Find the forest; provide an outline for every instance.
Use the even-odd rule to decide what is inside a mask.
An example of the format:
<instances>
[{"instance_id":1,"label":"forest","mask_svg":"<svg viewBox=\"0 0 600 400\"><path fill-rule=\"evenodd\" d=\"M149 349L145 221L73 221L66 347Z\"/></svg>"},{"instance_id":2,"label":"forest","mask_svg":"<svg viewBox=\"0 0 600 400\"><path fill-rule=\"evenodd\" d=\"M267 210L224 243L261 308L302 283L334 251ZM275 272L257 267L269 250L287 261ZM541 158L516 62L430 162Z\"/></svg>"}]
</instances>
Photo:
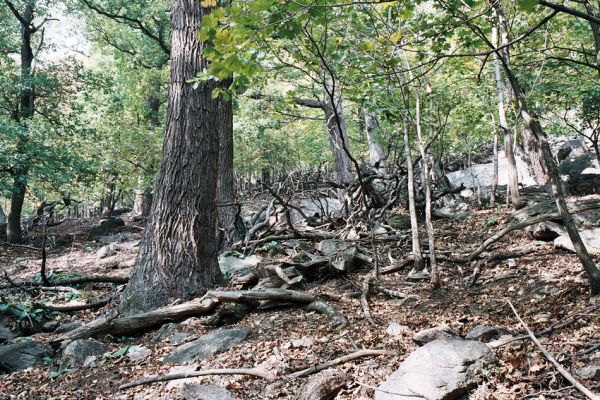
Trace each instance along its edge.
<instances>
[{"instance_id":1,"label":"forest","mask_svg":"<svg viewBox=\"0 0 600 400\"><path fill-rule=\"evenodd\" d=\"M600 399L600 0L0 0L0 399L174 399L417 400Z\"/></svg>"}]
</instances>

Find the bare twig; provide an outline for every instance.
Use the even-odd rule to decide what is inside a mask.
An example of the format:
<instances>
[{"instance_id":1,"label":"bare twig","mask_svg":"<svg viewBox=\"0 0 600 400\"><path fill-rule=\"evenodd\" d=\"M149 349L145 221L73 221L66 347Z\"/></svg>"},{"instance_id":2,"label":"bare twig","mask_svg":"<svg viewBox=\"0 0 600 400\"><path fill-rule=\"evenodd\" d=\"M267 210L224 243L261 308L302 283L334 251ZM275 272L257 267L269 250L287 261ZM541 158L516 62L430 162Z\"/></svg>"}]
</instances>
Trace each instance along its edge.
<instances>
[{"instance_id":1,"label":"bare twig","mask_svg":"<svg viewBox=\"0 0 600 400\"><path fill-rule=\"evenodd\" d=\"M212 369L187 373L164 375L160 375L152 376L124 384L119 386L119 390L123 390L142 385L160 382L204 376L215 375L247 375L261 378L271 382L275 380L275 376L267 372L256 369L250 369L243 368L239 369Z\"/></svg>"},{"instance_id":2,"label":"bare twig","mask_svg":"<svg viewBox=\"0 0 600 400\"><path fill-rule=\"evenodd\" d=\"M536 337L524 321L523 321L511 302L508 299L507 302L513 312L520 323L527 332L529 336L539 349L549 361L553 364L560 374L589 399L592 400L600 400L600 397L593 393L579 382L563 367L558 362L545 348L541 343Z\"/></svg>"},{"instance_id":3,"label":"bare twig","mask_svg":"<svg viewBox=\"0 0 600 400\"><path fill-rule=\"evenodd\" d=\"M307 369L292 373L287 376L289 378L295 378L307 376L333 366L341 364L358 358L376 356L387 355L391 355L395 353L388 350L377 350L365 349L331 360L321 364L316 365Z\"/></svg>"}]
</instances>

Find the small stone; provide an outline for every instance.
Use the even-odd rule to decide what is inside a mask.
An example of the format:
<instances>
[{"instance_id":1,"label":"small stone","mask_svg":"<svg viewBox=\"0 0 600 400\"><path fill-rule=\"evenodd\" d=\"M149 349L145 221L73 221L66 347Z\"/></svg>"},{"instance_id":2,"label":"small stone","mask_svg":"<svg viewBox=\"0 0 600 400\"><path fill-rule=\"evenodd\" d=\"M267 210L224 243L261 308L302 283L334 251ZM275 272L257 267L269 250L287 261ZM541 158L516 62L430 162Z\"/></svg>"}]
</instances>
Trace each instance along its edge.
<instances>
[{"instance_id":1,"label":"small stone","mask_svg":"<svg viewBox=\"0 0 600 400\"><path fill-rule=\"evenodd\" d=\"M119 262L118 264L118 268L131 268L135 266L136 261L135 257L134 259L127 260Z\"/></svg>"},{"instance_id":2,"label":"small stone","mask_svg":"<svg viewBox=\"0 0 600 400\"><path fill-rule=\"evenodd\" d=\"M516 260L514 258L510 258L506 260L507 262L507 266L510 268L515 268L517 265Z\"/></svg>"},{"instance_id":3,"label":"small stone","mask_svg":"<svg viewBox=\"0 0 600 400\"><path fill-rule=\"evenodd\" d=\"M435 340L440 339L459 338L459 335L448 325L444 324L439 326L423 330L417 333L413 336L413 340L417 345L422 346L426 344Z\"/></svg>"},{"instance_id":4,"label":"small stone","mask_svg":"<svg viewBox=\"0 0 600 400\"><path fill-rule=\"evenodd\" d=\"M152 339L151 338L151 343L157 343L162 341L170 337L173 333L179 329L179 325L175 323L166 323L168 324L163 324L155 333Z\"/></svg>"},{"instance_id":5,"label":"small stone","mask_svg":"<svg viewBox=\"0 0 600 400\"><path fill-rule=\"evenodd\" d=\"M181 342L188 338L190 335L189 333L185 332L178 332L174 334L169 338L169 342L173 344L176 344Z\"/></svg>"},{"instance_id":6,"label":"small stone","mask_svg":"<svg viewBox=\"0 0 600 400\"><path fill-rule=\"evenodd\" d=\"M76 369L84 365L87 357L101 355L108 351L108 346L95 340L91 340L79 339L81 340L76 340L67 345L63 351L60 363L60 369L74 368Z\"/></svg>"},{"instance_id":7,"label":"small stone","mask_svg":"<svg viewBox=\"0 0 600 400\"><path fill-rule=\"evenodd\" d=\"M220 386L214 385L203 385L195 383L185 383L182 388L180 392L184 400L235 400L231 393L226 389Z\"/></svg>"},{"instance_id":8,"label":"small stone","mask_svg":"<svg viewBox=\"0 0 600 400\"><path fill-rule=\"evenodd\" d=\"M585 367L577 370L576 372L580 377L597 381L600 381L600 366L588 366L590 367Z\"/></svg>"},{"instance_id":9,"label":"small stone","mask_svg":"<svg viewBox=\"0 0 600 400\"><path fill-rule=\"evenodd\" d=\"M117 250L117 246L115 242L111 244L107 245L100 248L97 253L97 257L98 259L102 259L111 256L115 254Z\"/></svg>"},{"instance_id":10,"label":"small stone","mask_svg":"<svg viewBox=\"0 0 600 400\"><path fill-rule=\"evenodd\" d=\"M399 324L396 322L391 322L388 326L386 330L386 334L387 333L391 336L397 336L406 331L409 329L408 326Z\"/></svg>"},{"instance_id":11,"label":"small stone","mask_svg":"<svg viewBox=\"0 0 600 400\"><path fill-rule=\"evenodd\" d=\"M127 358L128 357L130 361L136 361L141 360L146 358L152 354L152 350L149 349L145 347L140 347L135 350L127 354Z\"/></svg>"},{"instance_id":12,"label":"small stone","mask_svg":"<svg viewBox=\"0 0 600 400\"><path fill-rule=\"evenodd\" d=\"M483 325L480 325L475 327L467 334L465 338L469 340L477 340L486 343L490 341L495 340L504 335L510 332L503 328Z\"/></svg>"},{"instance_id":13,"label":"small stone","mask_svg":"<svg viewBox=\"0 0 600 400\"><path fill-rule=\"evenodd\" d=\"M55 320L50 320L52 321L48 321L42 325L42 331L45 332L51 332L55 331L60 324L59 322Z\"/></svg>"},{"instance_id":14,"label":"small stone","mask_svg":"<svg viewBox=\"0 0 600 400\"><path fill-rule=\"evenodd\" d=\"M206 359L223 352L245 340L249 334L249 330L245 328L227 328L220 329L205 335L193 341L181 345L172 350L164 359L162 363L172 363L179 364L189 361Z\"/></svg>"},{"instance_id":15,"label":"small stone","mask_svg":"<svg viewBox=\"0 0 600 400\"><path fill-rule=\"evenodd\" d=\"M70 322L59 325L54 331L56 333L66 333L74 330L82 326L83 326L83 322L78 320L77 320Z\"/></svg>"},{"instance_id":16,"label":"small stone","mask_svg":"<svg viewBox=\"0 0 600 400\"><path fill-rule=\"evenodd\" d=\"M536 288L535 291L536 293L544 295L549 295L559 291L560 289L554 286L548 285L544 285Z\"/></svg>"}]
</instances>

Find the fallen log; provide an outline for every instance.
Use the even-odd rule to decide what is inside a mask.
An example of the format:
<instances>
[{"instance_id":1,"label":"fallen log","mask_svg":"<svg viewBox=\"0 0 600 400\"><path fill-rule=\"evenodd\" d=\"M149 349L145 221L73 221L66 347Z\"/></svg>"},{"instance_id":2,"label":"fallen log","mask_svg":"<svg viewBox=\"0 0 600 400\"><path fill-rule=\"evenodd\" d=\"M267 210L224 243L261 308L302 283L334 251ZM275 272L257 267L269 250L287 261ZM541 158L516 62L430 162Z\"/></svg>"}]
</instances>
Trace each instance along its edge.
<instances>
[{"instance_id":1,"label":"fallen log","mask_svg":"<svg viewBox=\"0 0 600 400\"><path fill-rule=\"evenodd\" d=\"M175 322L191 316L207 314L213 310L218 304L230 302L239 303L253 303L264 300L309 304L317 301L317 297L309 293L284 289L264 289L266 290L226 291L210 291L201 298L177 305L160 308L152 311L131 316L120 317L109 315L93 321L81 327L56 338L50 342L54 345L64 344L75 340L108 333L115 335L142 331L162 324L166 322ZM341 326L341 321L333 312L334 318L329 310L322 307L311 308L328 316Z\"/></svg>"}]
</instances>

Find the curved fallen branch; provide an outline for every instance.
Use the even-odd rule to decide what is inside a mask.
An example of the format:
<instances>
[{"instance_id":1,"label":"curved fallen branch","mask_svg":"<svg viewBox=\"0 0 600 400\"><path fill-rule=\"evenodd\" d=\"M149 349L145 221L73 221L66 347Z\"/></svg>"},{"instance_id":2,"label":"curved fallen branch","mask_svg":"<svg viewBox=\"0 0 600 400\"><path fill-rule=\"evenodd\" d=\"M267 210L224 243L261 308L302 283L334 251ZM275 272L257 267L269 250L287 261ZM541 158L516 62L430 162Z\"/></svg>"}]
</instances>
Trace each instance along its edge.
<instances>
[{"instance_id":1,"label":"curved fallen branch","mask_svg":"<svg viewBox=\"0 0 600 400\"><path fill-rule=\"evenodd\" d=\"M212 369L187 373L163 375L156 375L145 378L121 385L118 389L123 390L142 385L161 382L204 376L215 375L246 375L261 378L271 382L275 380L275 376L267 372L256 369L250 369L242 368L240 369Z\"/></svg>"},{"instance_id":2,"label":"curved fallen branch","mask_svg":"<svg viewBox=\"0 0 600 400\"><path fill-rule=\"evenodd\" d=\"M529 336L539 349L544 355L555 367L561 375L590 400L600 400L600 397L593 393L579 382L563 367L558 362L545 348L539 341L527 325L522 319L512 304L508 299L507 302L513 312L520 323L527 332Z\"/></svg>"},{"instance_id":3,"label":"curved fallen branch","mask_svg":"<svg viewBox=\"0 0 600 400\"><path fill-rule=\"evenodd\" d=\"M358 358L375 356L386 355L391 355L395 353L393 351L385 350L377 350L365 349L331 360L321 364L316 365L307 369L292 373L287 376L287 378L295 378L307 376L309 375L339 364L342 364L346 362L351 361Z\"/></svg>"},{"instance_id":4,"label":"curved fallen branch","mask_svg":"<svg viewBox=\"0 0 600 400\"><path fill-rule=\"evenodd\" d=\"M455 261L467 262L471 262L485 251L490 245L509 233L516 230L525 228L525 227L550 220L562 218L558 212L554 212L542 215L512 223L499 231L486 240L475 250L467 257L464 259L459 259ZM594 199L579 204L575 203L568 211L573 214L600 208L600 200Z\"/></svg>"}]
</instances>

